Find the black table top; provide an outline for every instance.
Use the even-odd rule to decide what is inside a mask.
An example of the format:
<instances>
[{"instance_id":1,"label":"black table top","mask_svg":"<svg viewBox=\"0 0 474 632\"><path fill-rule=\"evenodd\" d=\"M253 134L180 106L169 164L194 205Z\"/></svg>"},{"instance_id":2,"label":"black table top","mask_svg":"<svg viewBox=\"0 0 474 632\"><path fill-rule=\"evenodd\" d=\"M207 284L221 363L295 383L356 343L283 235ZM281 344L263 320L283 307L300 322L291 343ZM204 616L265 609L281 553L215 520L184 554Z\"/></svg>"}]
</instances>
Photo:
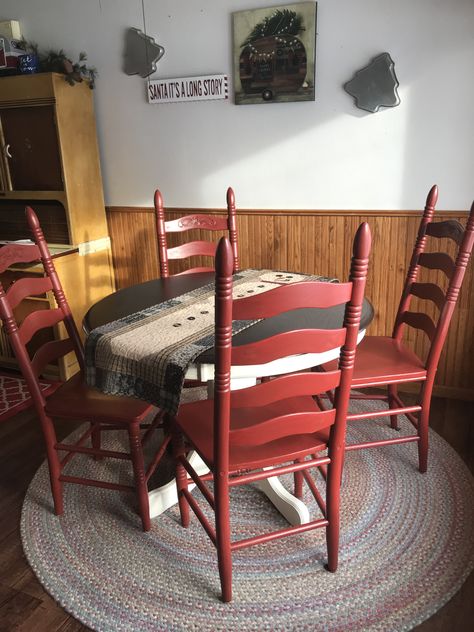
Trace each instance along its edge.
<instances>
[{"instance_id":1,"label":"black table top","mask_svg":"<svg viewBox=\"0 0 474 632\"><path fill-rule=\"evenodd\" d=\"M89 309L84 318L83 325L85 331L89 332L95 328L175 297L207 284L214 283L215 277L214 272L204 272L169 277L165 279L157 279L121 289L99 301ZM297 328L310 329L334 329L342 326L345 304L325 309L304 309L294 310L263 320L233 337L233 345L244 344ZM360 329L366 329L373 319L374 311L369 301L365 298L362 311ZM196 361L202 363L212 363L215 350L211 349L200 355Z\"/></svg>"}]
</instances>

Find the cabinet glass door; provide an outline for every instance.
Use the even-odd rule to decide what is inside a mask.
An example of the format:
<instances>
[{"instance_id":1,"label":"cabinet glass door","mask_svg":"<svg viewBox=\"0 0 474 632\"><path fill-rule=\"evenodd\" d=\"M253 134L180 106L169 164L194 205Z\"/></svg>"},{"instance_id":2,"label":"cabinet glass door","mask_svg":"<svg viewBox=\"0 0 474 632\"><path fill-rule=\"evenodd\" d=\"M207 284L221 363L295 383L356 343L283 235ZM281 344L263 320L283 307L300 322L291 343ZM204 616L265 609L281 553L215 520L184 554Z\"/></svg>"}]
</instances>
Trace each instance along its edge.
<instances>
[{"instance_id":1,"label":"cabinet glass door","mask_svg":"<svg viewBox=\"0 0 474 632\"><path fill-rule=\"evenodd\" d=\"M0 110L0 120L3 132L4 151L4 162L7 168L12 191L62 191L63 187L59 149L54 110L53 106L44 106L7 108Z\"/></svg>"}]
</instances>

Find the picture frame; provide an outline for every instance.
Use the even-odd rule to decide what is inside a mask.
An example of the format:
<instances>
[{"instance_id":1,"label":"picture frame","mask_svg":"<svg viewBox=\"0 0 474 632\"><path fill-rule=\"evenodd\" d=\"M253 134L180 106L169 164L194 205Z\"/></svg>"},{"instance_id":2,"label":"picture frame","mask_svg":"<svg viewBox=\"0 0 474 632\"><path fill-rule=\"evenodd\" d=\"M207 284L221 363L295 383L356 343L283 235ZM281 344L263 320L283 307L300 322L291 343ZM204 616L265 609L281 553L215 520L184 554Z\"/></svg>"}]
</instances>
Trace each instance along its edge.
<instances>
[{"instance_id":1,"label":"picture frame","mask_svg":"<svg viewBox=\"0 0 474 632\"><path fill-rule=\"evenodd\" d=\"M317 2L300 2L295 3L243 11L233 12L233 42L234 98L237 105L301 101L315 101L316 28Z\"/></svg>"}]
</instances>

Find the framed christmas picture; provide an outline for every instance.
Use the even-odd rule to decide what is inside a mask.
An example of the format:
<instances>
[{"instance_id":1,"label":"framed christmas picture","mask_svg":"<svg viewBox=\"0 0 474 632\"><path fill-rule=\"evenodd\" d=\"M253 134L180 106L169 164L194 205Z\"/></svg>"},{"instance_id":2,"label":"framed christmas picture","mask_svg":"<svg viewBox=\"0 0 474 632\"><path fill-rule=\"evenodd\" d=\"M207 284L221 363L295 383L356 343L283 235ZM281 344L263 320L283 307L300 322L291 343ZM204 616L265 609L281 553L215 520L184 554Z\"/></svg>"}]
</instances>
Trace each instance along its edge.
<instances>
[{"instance_id":1,"label":"framed christmas picture","mask_svg":"<svg viewBox=\"0 0 474 632\"><path fill-rule=\"evenodd\" d=\"M317 2L303 2L273 7L242 11L233 13L234 94L236 104L252 104L315 100L315 55Z\"/></svg>"}]
</instances>

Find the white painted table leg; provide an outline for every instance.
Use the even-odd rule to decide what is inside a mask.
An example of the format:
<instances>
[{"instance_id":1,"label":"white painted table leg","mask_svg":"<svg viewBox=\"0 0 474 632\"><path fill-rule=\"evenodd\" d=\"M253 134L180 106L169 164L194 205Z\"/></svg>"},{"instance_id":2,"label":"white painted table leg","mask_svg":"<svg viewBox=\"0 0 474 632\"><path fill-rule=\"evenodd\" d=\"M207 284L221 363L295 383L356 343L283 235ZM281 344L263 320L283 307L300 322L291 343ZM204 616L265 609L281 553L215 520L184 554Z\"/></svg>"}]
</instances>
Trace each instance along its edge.
<instances>
[{"instance_id":1,"label":"white painted table leg","mask_svg":"<svg viewBox=\"0 0 474 632\"><path fill-rule=\"evenodd\" d=\"M281 483L278 477L274 476L257 482L256 484L261 491L267 496L272 503L291 525L296 525L307 524L310 520L310 516L308 508L305 503L286 490Z\"/></svg>"}]
</instances>

